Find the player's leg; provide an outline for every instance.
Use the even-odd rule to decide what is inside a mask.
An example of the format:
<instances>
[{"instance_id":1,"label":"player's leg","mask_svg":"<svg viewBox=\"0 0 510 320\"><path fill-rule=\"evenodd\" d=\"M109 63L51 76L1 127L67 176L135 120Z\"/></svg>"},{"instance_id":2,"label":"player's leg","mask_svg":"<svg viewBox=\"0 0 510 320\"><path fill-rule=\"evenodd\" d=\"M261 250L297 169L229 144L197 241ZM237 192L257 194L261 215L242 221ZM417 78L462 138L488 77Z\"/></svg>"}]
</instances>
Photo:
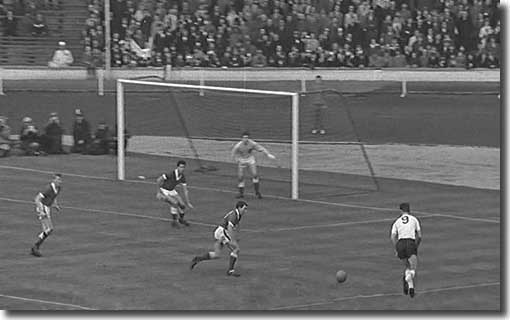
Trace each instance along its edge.
<instances>
[{"instance_id":1,"label":"player's leg","mask_svg":"<svg viewBox=\"0 0 510 320\"><path fill-rule=\"evenodd\" d=\"M260 199L262 198L262 196L260 192L260 183L259 176L258 176L256 163L253 160L253 163L250 163L249 168L250 172L252 176L252 180L256 196Z\"/></svg>"},{"instance_id":2,"label":"player's leg","mask_svg":"<svg viewBox=\"0 0 510 320\"><path fill-rule=\"evenodd\" d=\"M232 241L227 244L227 245L231 252L230 254L229 261L229 268L226 275L230 276L239 277L240 275L241 274L235 272L234 266L238 259L238 257L240 250L238 243L236 241Z\"/></svg>"},{"instance_id":3,"label":"player's leg","mask_svg":"<svg viewBox=\"0 0 510 320\"><path fill-rule=\"evenodd\" d=\"M226 239L224 235L223 228L219 227L215 230L214 235L214 237L216 240L214 244L214 251L209 251L202 255L196 256L193 258L189 269L193 269L199 262L206 260L216 259L220 257L221 253L221 250L226 242L229 240L227 239Z\"/></svg>"},{"instance_id":4,"label":"player's leg","mask_svg":"<svg viewBox=\"0 0 510 320\"><path fill-rule=\"evenodd\" d=\"M34 245L31 249L31 251L32 255L37 256L41 256L39 249L42 244L49 236L52 233L53 229L51 218L48 207L45 206L41 209L44 213L44 215L39 217L41 224L42 228L42 232L38 235L38 239Z\"/></svg>"},{"instance_id":5,"label":"player's leg","mask_svg":"<svg viewBox=\"0 0 510 320\"><path fill-rule=\"evenodd\" d=\"M322 104L318 106L319 113L318 116L318 123L319 133L322 135L326 134L326 131L324 125L324 115L326 107L326 105Z\"/></svg>"},{"instance_id":6,"label":"player's leg","mask_svg":"<svg viewBox=\"0 0 510 320\"><path fill-rule=\"evenodd\" d=\"M239 163L238 166L238 187L239 193L237 197L238 198L243 198L244 196L244 190L245 186L244 177L244 164Z\"/></svg>"},{"instance_id":7,"label":"player's leg","mask_svg":"<svg viewBox=\"0 0 510 320\"><path fill-rule=\"evenodd\" d=\"M185 206L184 202L179 194L178 194L174 196L176 200L177 204L177 209L179 216L179 223L180 223L186 226L187 226L191 225L184 219L185 211L186 206Z\"/></svg>"},{"instance_id":8,"label":"player's leg","mask_svg":"<svg viewBox=\"0 0 510 320\"><path fill-rule=\"evenodd\" d=\"M411 297L414 297L415 291L415 282L416 272L417 262L418 264L417 256L416 254L412 254L408 259L409 263L409 269L407 270L406 279L409 285L409 293Z\"/></svg>"},{"instance_id":9,"label":"player's leg","mask_svg":"<svg viewBox=\"0 0 510 320\"><path fill-rule=\"evenodd\" d=\"M172 227L178 228L179 226L178 221L177 223L179 211L178 206L178 201L172 195L171 196L169 191L160 188L157 194L157 199L166 203L170 206L170 212L172 219Z\"/></svg>"},{"instance_id":10,"label":"player's leg","mask_svg":"<svg viewBox=\"0 0 510 320\"><path fill-rule=\"evenodd\" d=\"M320 123L321 111L319 106L318 105L314 105L315 109L314 120L314 124L312 130L312 134L316 134L319 132L319 128L318 130Z\"/></svg>"}]
</instances>

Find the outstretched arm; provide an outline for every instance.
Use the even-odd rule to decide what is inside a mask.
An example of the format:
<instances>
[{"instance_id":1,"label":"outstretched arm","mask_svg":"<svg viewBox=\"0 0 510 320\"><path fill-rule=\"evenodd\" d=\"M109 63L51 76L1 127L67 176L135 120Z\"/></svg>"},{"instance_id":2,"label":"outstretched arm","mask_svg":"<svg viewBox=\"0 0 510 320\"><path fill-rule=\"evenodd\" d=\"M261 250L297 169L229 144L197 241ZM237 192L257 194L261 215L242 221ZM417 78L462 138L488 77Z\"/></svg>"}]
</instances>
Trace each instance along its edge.
<instances>
[{"instance_id":1,"label":"outstretched arm","mask_svg":"<svg viewBox=\"0 0 510 320\"><path fill-rule=\"evenodd\" d=\"M255 149L260 152L263 152L267 157L271 159L275 159L275 156L270 153L267 149L258 143L255 143Z\"/></svg>"},{"instance_id":2,"label":"outstretched arm","mask_svg":"<svg viewBox=\"0 0 510 320\"><path fill-rule=\"evenodd\" d=\"M189 208L193 208L193 206L190 201L189 199L189 195L188 191L187 186L186 184L182 184L183 191L185 200L187 204L187 205Z\"/></svg>"}]
</instances>

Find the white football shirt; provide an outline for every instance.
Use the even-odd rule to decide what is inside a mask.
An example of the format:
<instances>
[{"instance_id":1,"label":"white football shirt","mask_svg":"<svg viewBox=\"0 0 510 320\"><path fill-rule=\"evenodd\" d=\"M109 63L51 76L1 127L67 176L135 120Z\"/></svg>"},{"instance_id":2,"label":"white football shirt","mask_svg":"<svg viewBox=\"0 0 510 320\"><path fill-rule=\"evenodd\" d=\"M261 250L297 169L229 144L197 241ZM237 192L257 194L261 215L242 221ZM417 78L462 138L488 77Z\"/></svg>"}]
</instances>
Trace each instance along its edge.
<instances>
[{"instance_id":1,"label":"white football shirt","mask_svg":"<svg viewBox=\"0 0 510 320\"><path fill-rule=\"evenodd\" d=\"M421 231L420 223L417 218L407 213L404 213L393 223L391 231L391 235L397 235L399 239L415 239L415 235L417 231Z\"/></svg>"}]
</instances>

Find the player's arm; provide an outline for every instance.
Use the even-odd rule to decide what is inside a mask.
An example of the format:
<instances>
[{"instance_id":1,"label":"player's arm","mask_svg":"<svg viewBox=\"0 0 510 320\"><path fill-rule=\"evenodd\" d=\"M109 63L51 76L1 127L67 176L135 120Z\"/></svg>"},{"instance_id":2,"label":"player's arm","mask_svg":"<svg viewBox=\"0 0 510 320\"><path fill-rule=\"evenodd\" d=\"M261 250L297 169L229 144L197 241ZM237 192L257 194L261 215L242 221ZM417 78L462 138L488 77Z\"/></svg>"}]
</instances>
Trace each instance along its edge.
<instances>
[{"instance_id":1,"label":"player's arm","mask_svg":"<svg viewBox=\"0 0 510 320\"><path fill-rule=\"evenodd\" d=\"M61 209L60 202L55 198L53 205L54 208L58 211L62 210Z\"/></svg>"},{"instance_id":2,"label":"player's arm","mask_svg":"<svg viewBox=\"0 0 510 320\"><path fill-rule=\"evenodd\" d=\"M237 158L237 156L240 144L238 143L236 144L235 144L231 151L231 158L235 161L239 160Z\"/></svg>"},{"instance_id":3,"label":"player's arm","mask_svg":"<svg viewBox=\"0 0 510 320\"><path fill-rule=\"evenodd\" d=\"M193 208L193 206L190 201L189 198L189 194L188 189L186 183L183 183L182 186L184 197L185 200L187 205L189 208Z\"/></svg>"},{"instance_id":4,"label":"player's arm","mask_svg":"<svg viewBox=\"0 0 510 320\"><path fill-rule=\"evenodd\" d=\"M156 181L159 187L161 187L163 183L166 179L166 177L167 179L166 174L163 174L159 177L158 177Z\"/></svg>"},{"instance_id":5,"label":"player's arm","mask_svg":"<svg viewBox=\"0 0 510 320\"><path fill-rule=\"evenodd\" d=\"M273 159L275 159L275 156L270 153L267 149L258 143L254 141L255 149L256 150L265 154L268 158Z\"/></svg>"},{"instance_id":6,"label":"player's arm","mask_svg":"<svg viewBox=\"0 0 510 320\"><path fill-rule=\"evenodd\" d=\"M416 233L416 238L415 242L417 247L419 247L420 243L421 243L422 237L421 227L418 220L416 218L416 228L415 235Z\"/></svg>"},{"instance_id":7,"label":"player's arm","mask_svg":"<svg viewBox=\"0 0 510 320\"><path fill-rule=\"evenodd\" d=\"M40 217L44 217L44 212L43 208L44 206L42 202L42 199L46 197L42 194L44 193L38 193L35 198L34 200L38 210L37 210L39 218Z\"/></svg>"},{"instance_id":8,"label":"player's arm","mask_svg":"<svg viewBox=\"0 0 510 320\"><path fill-rule=\"evenodd\" d=\"M392 226L390 234L390 238L392 242L394 247L395 247L398 241L398 232L395 223Z\"/></svg>"}]
</instances>

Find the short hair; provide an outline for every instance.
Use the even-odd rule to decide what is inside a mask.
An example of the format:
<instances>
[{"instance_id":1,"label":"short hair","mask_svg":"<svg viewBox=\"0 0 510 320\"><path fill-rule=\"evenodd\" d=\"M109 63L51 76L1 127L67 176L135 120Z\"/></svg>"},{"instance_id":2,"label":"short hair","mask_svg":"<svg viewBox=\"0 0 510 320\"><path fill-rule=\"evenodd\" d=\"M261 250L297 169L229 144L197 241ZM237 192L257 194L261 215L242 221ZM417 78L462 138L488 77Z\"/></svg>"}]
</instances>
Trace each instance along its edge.
<instances>
[{"instance_id":1,"label":"short hair","mask_svg":"<svg viewBox=\"0 0 510 320\"><path fill-rule=\"evenodd\" d=\"M406 202L405 203L401 203L399 206L400 210L405 211L403 212L408 212L409 214L410 210L410 204Z\"/></svg>"},{"instance_id":2,"label":"short hair","mask_svg":"<svg viewBox=\"0 0 510 320\"><path fill-rule=\"evenodd\" d=\"M242 136L250 136L249 131L244 131L242 134Z\"/></svg>"},{"instance_id":3,"label":"short hair","mask_svg":"<svg viewBox=\"0 0 510 320\"><path fill-rule=\"evenodd\" d=\"M318 79L322 79L321 75L318 75L314 78Z\"/></svg>"},{"instance_id":4,"label":"short hair","mask_svg":"<svg viewBox=\"0 0 510 320\"><path fill-rule=\"evenodd\" d=\"M182 163L182 165L186 165L186 161L182 160L180 160L177 162L177 166L180 166Z\"/></svg>"},{"instance_id":5,"label":"short hair","mask_svg":"<svg viewBox=\"0 0 510 320\"><path fill-rule=\"evenodd\" d=\"M62 174L60 173L54 173L54 177L57 177L62 178Z\"/></svg>"},{"instance_id":6,"label":"short hair","mask_svg":"<svg viewBox=\"0 0 510 320\"><path fill-rule=\"evenodd\" d=\"M244 201L241 200L237 202L235 207L236 209L244 207L246 207L249 205Z\"/></svg>"}]
</instances>

